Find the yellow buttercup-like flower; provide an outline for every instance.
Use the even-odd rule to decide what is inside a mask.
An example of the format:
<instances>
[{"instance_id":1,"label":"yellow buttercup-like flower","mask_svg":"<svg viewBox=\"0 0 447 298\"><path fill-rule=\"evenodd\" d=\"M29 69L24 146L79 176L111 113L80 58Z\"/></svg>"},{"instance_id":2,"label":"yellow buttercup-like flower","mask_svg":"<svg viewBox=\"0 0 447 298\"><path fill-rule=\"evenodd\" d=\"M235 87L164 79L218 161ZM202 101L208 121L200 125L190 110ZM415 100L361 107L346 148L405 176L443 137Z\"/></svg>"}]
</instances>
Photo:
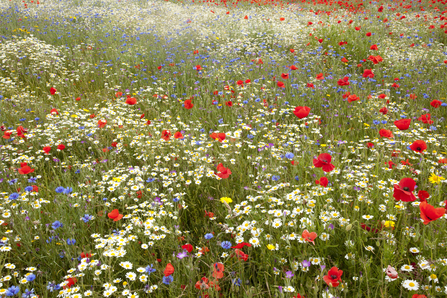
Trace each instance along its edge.
<instances>
[{"instance_id":1,"label":"yellow buttercup-like flower","mask_svg":"<svg viewBox=\"0 0 447 298\"><path fill-rule=\"evenodd\" d=\"M275 246L271 244L268 244L267 247L270 251L271 250L275 249Z\"/></svg>"},{"instance_id":2,"label":"yellow buttercup-like flower","mask_svg":"<svg viewBox=\"0 0 447 298\"><path fill-rule=\"evenodd\" d=\"M232 202L232 199L227 197L223 197L219 200L223 203L226 202L227 204L228 202L228 204Z\"/></svg>"},{"instance_id":3,"label":"yellow buttercup-like flower","mask_svg":"<svg viewBox=\"0 0 447 298\"><path fill-rule=\"evenodd\" d=\"M437 176L436 174L432 173L429 179L430 182L434 184L435 183L439 183L437 184L441 183L442 180L445 180L445 178L441 176Z\"/></svg>"}]
</instances>

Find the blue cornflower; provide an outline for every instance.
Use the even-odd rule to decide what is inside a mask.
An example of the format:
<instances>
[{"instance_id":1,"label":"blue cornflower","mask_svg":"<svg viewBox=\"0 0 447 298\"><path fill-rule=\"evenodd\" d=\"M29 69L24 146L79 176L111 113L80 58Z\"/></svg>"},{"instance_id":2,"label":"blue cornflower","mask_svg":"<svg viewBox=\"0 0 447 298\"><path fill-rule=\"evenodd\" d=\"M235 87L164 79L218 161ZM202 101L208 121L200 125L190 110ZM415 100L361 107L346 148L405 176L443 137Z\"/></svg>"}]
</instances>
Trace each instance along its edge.
<instances>
[{"instance_id":1,"label":"blue cornflower","mask_svg":"<svg viewBox=\"0 0 447 298\"><path fill-rule=\"evenodd\" d=\"M35 274L32 273L26 277L26 279L29 283L30 282L34 281L36 277Z\"/></svg>"},{"instance_id":2,"label":"blue cornflower","mask_svg":"<svg viewBox=\"0 0 447 298\"><path fill-rule=\"evenodd\" d=\"M68 238L66 242L67 242L68 245L73 245L77 242L75 241L77 240L73 239Z\"/></svg>"},{"instance_id":3,"label":"blue cornflower","mask_svg":"<svg viewBox=\"0 0 447 298\"><path fill-rule=\"evenodd\" d=\"M76 174L81 172L80 171L79 169L75 171Z\"/></svg>"},{"instance_id":4,"label":"blue cornflower","mask_svg":"<svg viewBox=\"0 0 447 298\"><path fill-rule=\"evenodd\" d=\"M148 274L150 274L156 271L156 270L157 269L153 268L153 264L150 264L152 265L146 267L145 270Z\"/></svg>"},{"instance_id":5,"label":"blue cornflower","mask_svg":"<svg viewBox=\"0 0 447 298\"><path fill-rule=\"evenodd\" d=\"M19 198L20 195L17 193L12 193L11 195L10 193L9 199L12 200L17 200L15 199Z\"/></svg>"},{"instance_id":6,"label":"blue cornflower","mask_svg":"<svg viewBox=\"0 0 447 298\"><path fill-rule=\"evenodd\" d=\"M299 177L297 176L296 175L294 179L297 181L299 181Z\"/></svg>"},{"instance_id":7,"label":"blue cornflower","mask_svg":"<svg viewBox=\"0 0 447 298\"><path fill-rule=\"evenodd\" d=\"M86 214L81 218L82 222L83 220L85 224L86 223L94 218L92 217L94 216L88 215L90 214Z\"/></svg>"},{"instance_id":8,"label":"blue cornflower","mask_svg":"<svg viewBox=\"0 0 447 298\"><path fill-rule=\"evenodd\" d=\"M65 188L64 193L65 194L69 194L74 190L70 187L66 187L68 188Z\"/></svg>"},{"instance_id":9,"label":"blue cornflower","mask_svg":"<svg viewBox=\"0 0 447 298\"><path fill-rule=\"evenodd\" d=\"M37 179L36 177L32 177L28 179L28 182L30 183L34 183L38 180Z\"/></svg>"},{"instance_id":10,"label":"blue cornflower","mask_svg":"<svg viewBox=\"0 0 447 298\"><path fill-rule=\"evenodd\" d=\"M19 293L20 289L18 286L11 286L11 287L7 289L5 294L7 295L5 296L13 296Z\"/></svg>"},{"instance_id":11,"label":"blue cornflower","mask_svg":"<svg viewBox=\"0 0 447 298\"><path fill-rule=\"evenodd\" d=\"M173 276L171 275L167 276L164 276L163 279L163 283L167 285L168 285L173 282Z\"/></svg>"},{"instance_id":12,"label":"blue cornflower","mask_svg":"<svg viewBox=\"0 0 447 298\"><path fill-rule=\"evenodd\" d=\"M290 152L289 152L285 154L285 157L289 159L293 159L294 158L294 154Z\"/></svg>"},{"instance_id":13,"label":"blue cornflower","mask_svg":"<svg viewBox=\"0 0 447 298\"><path fill-rule=\"evenodd\" d=\"M273 181L278 181L280 178L281 177L277 175L273 175L272 178Z\"/></svg>"},{"instance_id":14,"label":"blue cornflower","mask_svg":"<svg viewBox=\"0 0 447 298\"><path fill-rule=\"evenodd\" d=\"M30 298L34 296L34 289L30 290L26 289L24 293L22 293L22 297L25 298Z\"/></svg>"},{"instance_id":15,"label":"blue cornflower","mask_svg":"<svg viewBox=\"0 0 447 298\"><path fill-rule=\"evenodd\" d=\"M55 230L61 227L63 227L63 224L59 221L54 221L56 222L52 223L52 228Z\"/></svg>"},{"instance_id":16,"label":"blue cornflower","mask_svg":"<svg viewBox=\"0 0 447 298\"><path fill-rule=\"evenodd\" d=\"M241 286L241 279L239 278L235 279L232 279L232 284L236 285L237 286Z\"/></svg>"},{"instance_id":17,"label":"blue cornflower","mask_svg":"<svg viewBox=\"0 0 447 298\"><path fill-rule=\"evenodd\" d=\"M438 129L434 126L430 126L430 130L435 131Z\"/></svg>"},{"instance_id":18,"label":"blue cornflower","mask_svg":"<svg viewBox=\"0 0 447 298\"><path fill-rule=\"evenodd\" d=\"M207 233L206 235L205 233L205 237L204 235L205 239L209 240L209 239L213 238L213 234L209 233Z\"/></svg>"},{"instance_id":19,"label":"blue cornflower","mask_svg":"<svg viewBox=\"0 0 447 298\"><path fill-rule=\"evenodd\" d=\"M58 193L63 193L65 190L65 188L61 186L58 187L54 190Z\"/></svg>"},{"instance_id":20,"label":"blue cornflower","mask_svg":"<svg viewBox=\"0 0 447 298\"><path fill-rule=\"evenodd\" d=\"M149 183L150 183L156 180L154 179L156 178L149 178L145 181Z\"/></svg>"},{"instance_id":21,"label":"blue cornflower","mask_svg":"<svg viewBox=\"0 0 447 298\"><path fill-rule=\"evenodd\" d=\"M179 198L175 197L177 198L173 198L173 200L174 202L178 202L179 200Z\"/></svg>"},{"instance_id":22,"label":"blue cornflower","mask_svg":"<svg viewBox=\"0 0 447 298\"><path fill-rule=\"evenodd\" d=\"M248 137L247 138L251 139L255 137L254 136L250 134L246 136Z\"/></svg>"},{"instance_id":23,"label":"blue cornflower","mask_svg":"<svg viewBox=\"0 0 447 298\"><path fill-rule=\"evenodd\" d=\"M26 192L30 192L34 189L33 188L32 186L29 186L25 187L25 189Z\"/></svg>"},{"instance_id":24,"label":"blue cornflower","mask_svg":"<svg viewBox=\"0 0 447 298\"><path fill-rule=\"evenodd\" d=\"M233 244L229 241L224 241L221 243L221 247L225 249L230 249L232 245Z\"/></svg>"},{"instance_id":25,"label":"blue cornflower","mask_svg":"<svg viewBox=\"0 0 447 298\"><path fill-rule=\"evenodd\" d=\"M218 123L222 124L224 122L223 118L222 118L218 120Z\"/></svg>"},{"instance_id":26,"label":"blue cornflower","mask_svg":"<svg viewBox=\"0 0 447 298\"><path fill-rule=\"evenodd\" d=\"M373 120L373 124L376 125L380 124L380 121L378 120Z\"/></svg>"},{"instance_id":27,"label":"blue cornflower","mask_svg":"<svg viewBox=\"0 0 447 298\"><path fill-rule=\"evenodd\" d=\"M18 180L19 179L13 179L7 182L11 185L15 184Z\"/></svg>"}]
</instances>

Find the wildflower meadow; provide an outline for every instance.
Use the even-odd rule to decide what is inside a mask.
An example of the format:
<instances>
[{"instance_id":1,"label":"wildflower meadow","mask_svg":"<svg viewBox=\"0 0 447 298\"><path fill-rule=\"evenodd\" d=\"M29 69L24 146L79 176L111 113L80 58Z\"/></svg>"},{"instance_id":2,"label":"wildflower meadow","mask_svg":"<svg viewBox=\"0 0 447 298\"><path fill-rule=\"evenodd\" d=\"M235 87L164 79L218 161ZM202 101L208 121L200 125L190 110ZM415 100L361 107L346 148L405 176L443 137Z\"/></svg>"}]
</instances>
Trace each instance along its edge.
<instances>
[{"instance_id":1,"label":"wildflower meadow","mask_svg":"<svg viewBox=\"0 0 447 298\"><path fill-rule=\"evenodd\" d=\"M447 0L334 1L325 0L1 0L0 11L0 297L40 298L117 297L279 297L283 298L342 297L426 298L447 296L447 119Z\"/></svg>"}]
</instances>

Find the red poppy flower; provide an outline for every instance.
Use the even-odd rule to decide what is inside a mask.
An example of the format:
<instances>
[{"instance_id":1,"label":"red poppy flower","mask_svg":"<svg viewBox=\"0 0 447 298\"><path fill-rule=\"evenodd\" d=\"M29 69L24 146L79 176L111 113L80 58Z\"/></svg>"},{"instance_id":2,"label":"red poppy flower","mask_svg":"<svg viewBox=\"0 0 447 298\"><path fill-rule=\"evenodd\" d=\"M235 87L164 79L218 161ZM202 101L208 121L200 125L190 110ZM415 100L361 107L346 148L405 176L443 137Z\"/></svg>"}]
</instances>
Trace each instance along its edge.
<instances>
[{"instance_id":1,"label":"red poppy flower","mask_svg":"<svg viewBox=\"0 0 447 298\"><path fill-rule=\"evenodd\" d=\"M307 87L310 88L314 88L314 84L312 83L307 83Z\"/></svg>"},{"instance_id":2,"label":"red poppy flower","mask_svg":"<svg viewBox=\"0 0 447 298\"><path fill-rule=\"evenodd\" d=\"M86 253L82 252L80 256L81 256L82 260L84 258L90 258L92 255L90 253Z\"/></svg>"},{"instance_id":3,"label":"red poppy flower","mask_svg":"<svg viewBox=\"0 0 447 298\"><path fill-rule=\"evenodd\" d=\"M60 143L57 147L58 150L64 150L65 149L65 145L61 144Z\"/></svg>"},{"instance_id":4,"label":"red poppy flower","mask_svg":"<svg viewBox=\"0 0 447 298\"><path fill-rule=\"evenodd\" d=\"M246 254L240 250L239 249L235 249L235 252L238 257L243 260L246 261L248 260L248 254Z\"/></svg>"},{"instance_id":5,"label":"red poppy flower","mask_svg":"<svg viewBox=\"0 0 447 298\"><path fill-rule=\"evenodd\" d=\"M425 201L424 201L419 204L419 206L421 213L421 217L424 221L423 223L426 225L430 222L438 219L443 216L444 216L446 209L441 207L442 208L435 208L431 205L429 204Z\"/></svg>"},{"instance_id":6,"label":"red poppy flower","mask_svg":"<svg viewBox=\"0 0 447 298\"><path fill-rule=\"evenodd\" d=\"M101 128L102 128L106 126L107 122L106 120L99 120L98 123L98 127Z\"/></svg>"},{"instance_id":7,"label":"red poppy flower","mask_svg":"<svg viewBox=\"0 0 447 298\"><path fill-rule=\"evenodd\" d=\"M50 90L50 94L53 95L58 91L53 87L51 87Z\"/></svg>"},{"instance_id":8,"label":"red poppy flower","mask_svg":"<svg viewBox=\"0 0 447 298\"><path fill-rule=\"evenodd\" d=\"M399 84L395 83L394 84L393 82L392 87L397 88L401 87L400 86Z\"/></svg>"},{"instance_id":9,"label":"red poppy flower","mask_svg":"<svg viewBox=\"0 0 447 298\"><path fill-rule=\"evenodd\" d=\"M374 144L370 142L368 142L367 145L368 148L373 148L374 146Z\"/></svg>"},{"instance_id":10,"label":"red poppy flower","mask_svg":"<svg viewBox=\"0 0 447 298\"><path fill-rule=\"evenodd\" d=\"M401 120L396 120L394 123L396 127L400 130L407 130L409 128L411 121L411 119L399 119Z\"/></svg>"},{"instance_id":11,"label":"red poppy flower","mask_svg":"<svg viewBox=\"0 0 447 298\"><path fill-rule=\"evenodd\" d=\"M205 290L209 288L208 282L210 281L205 277L202 277L201 280L197 281L195 285L195 288L203 290Z\"/></svg>"},{"instance_id":12,"label":"red poppy flower","mask_svg":"<svg viewBox=\"0 0 447 298\"><path fill-rule=\"evenodd\" d=\"M169 262L166 266L165 270L164 271L164 276L169 276L173 274L175 270L172 264L170 263Z\"/></svg>"},{"instance_id":13,"label":"red poppy flower","mask_svg":"<svg viewBox=\"0 0 447 298\"><path fill-rule=\"evenodd\" d=\"M440 106L441 106L442 102L438 100L433 100L430 104L432 107L437 108Z\"/></svg>"},{"instance_id":14,"label":"red poppy flower","mask_svg":"<svg viewBox=\"0 0 447 298\"><path fill-rule=\"evenodd\" d=\"M63 289L71 288L71 285L72 287L75 283L76 285L77 279L75 278L69 278L67 279L67 283L64 287L63 285Z\"/></svg>"},{"instance_id":15,"label":"red poppy flower","mask_svg":"<svg viewBox=\"0 0 447 298\"><path fill-rule=\"evenodd\" d=\"M232 173L230 169L229 168L225 168L222 164L221 162L217 167L217 171L220 172L216 175L219 177L223 179L225 179L229 177Z\"/></svg>"},{"instance_id":16,"label":"red poppy flower","mask_svg":"<svg viewBox=\"0 0 447 298\"><path fill-rule=\"evenodd\" d=\"M414 142L413 143L410 147L411 150L421 153L425 150L427 149L427 147L426 143L422 140L418 140Z\"/></svg>"},{"instance_id":17,"label":"red poppy flower","mask_svg":"<svg viewBox=\"0 0 447 298\"><path fill-rule=\"evenodd\" d=\"M242 80L238 80L236 83L238 84L236 85L243 86L244 82Z\"/></svg>"},{"instance_id":18,"label":"red poppy flower","mask_svg":"<svg viewBox=\"0 0 447 298\"><path fill-rule=\"evenodd\" d=\"M377 44L376 46L375 44L371 46L370 49L371 50L378 50Z\"/></svg>"},{"instance_id":19,"label":"red poppy flower","mask_svg":"<svg viewBox=\"0 0 447 298\"><path fill-rule=\"evenodd\" d=\"M226 104L225 105L229 107L232 107L233 104L232 101L228 101L224 103Z\"/></svg>"},{"instance_id":20,"label":"red poppy flower","mask_svg":"<svg viewBox=\"0 0 447 298\"><path fill-rule=\"evenodd\" d=\"M318 73L320 74L317 74L316 79L319 80L323 80L324 78L323 74L322 73Z\"/></svg>"},{"instance_id":21,"label":"red poppy flower","mask_svg":"<svg viewBox=\"0 0 447 298\"><path fill-rule=\"evenodd\" d=\"M427 298L427 296L426 295L418 294L413 294L412 298Z\"/></svg>"},{"instance_id":22,"label":"red poppy flower","mask_svg":"<svg viewBox=\"0 0 447 298\"><path fill-rule=\"evenodd\" d=\"M299 106L295 108L294 112L295 116L296 116L300 119L302 119L308 116L311 109L310 107L304 106Z\"/></svg>"},{"instance_id":23,"label":"red poppy flower","mask_svg":"<svg viewBox=\"0 0 447 298\"><path fill-rule=\"evenodd\" d=\"M163 129L161 138L165 140L166 141L168 141L171 136L171 132L168 130L164 130Z\"/></svg>"},{"instance_id":24,"label":"red poppy flower","mask_svg":"<svg viewBox=\"0 0 447 298\"><path fill-rule=\"evenodd\" d=\"M428 112L428 114L424 114L419 117L418 120L421 121L426 124L431 124L434 122L431 120L431 116Z\"/></svg>"},{"instance_id":25,"label":"red poppy flower","mask_svg":"<svg viewBox=\"0 0 447 298\"><path fill-rule=\"evenodd\" d=\"M33 187L33 192L38 192L39 190L38 186L36 185L31 186Z\"/></svg>"},{"instance_id":26,"label":"red poppy flower","mask_svg":"<svg viewBox=\"0 0 447 298\"><path fill-rule=\"evenodd\" d=\"M109 218L114 220L115 221L119 221L123 216L123 214L120 214L118 209L116 209L112 210L109 214L108 212L108 216Z\"/></svg>"},{"instance_id":27,"label":"red poppy flower","mask_svg":"<svg viewBox=\"0 0 447 298\"><path fill-rule=\"evenodd\" d=\"M218 140L219 142L223 142L221 141L225 140L226 136L225 133L214 133L210 134L210 137L214 139L214 140Z\"/></svg>"},{"instance_id":28,"label":"red poppy flower","mask_svg":"<svg viewBox=\"0 0 447 298\"><path fill-rule=\"evenodd\" d=\"M362 28L360 26L356 26L355 29L357 31L358 31Z\"/></svg>"},{"instance_id":29,"label":"red poppy flower","mask_svg":"<svg viewBox=\"0 0 447 298\"><path fill-rule=\"evenodd\" d=\"M56 108L52 108L54 109L51 109L50 113L54 115L54 114L59 115L59 114Z\"/></svg>"},{"instance_id":30,"label":"red poppy flower","mask_svg":"<svg viewBox=\"0 0 447 298\"><path fill-rule=\"evenodd\" d=\"M335 166L331 164L331 155L327 153L323 153L319 155L317 159L313 159L313 163L315 167L320 168L325 172L330 172L335 169Z\"/></svg>"},{"instance_id":31,"label":"red poppy flower","mask_svg":"<svg viewBox=\"0 0 447 298\"><path fill-rule=\"evenodd\" d=\"M218 262L220 263L215 263L213 267L213 272L212 276L217 279L223 278L224 274L224 267L223 263Z\"/></svg>"},{"instance_id":32,"label":"red poppy flower","mask_svg":"<svg viewBox=\"0 0 447 298\"><path fill-rule=\"evenodd\" d=\"M252 246L250 243L242 242L240 243L237 244L237 245L230 247L233 248L237 249L241 249L245 246L250 247Z\"/></svg>"},{"instance_id":33,"label":"red poppy flower","mask_svg":"<svg viewBox=\"0 0 447 298\"><path fill-rule=\"evenodd\" d=\"M27 128L26 130L23 126L18 126L16 130L18 136L22 138L25 138L25 133L27 132Z\"/></svg>"},{"instance_id":34,"label":"red poppy flower","mask_svg":"<svg viewBox=\"0 0 447 298\"><path fill-rule=\"evenodd\" d=\"M334 287L336 287L339 285L339 281L341 281L341 277L343 273L343 271L338 269L337 267L333 267L329 270L328 275L327 275L323 278L327 285Z\"/></svg>"},{"instance_id":35,"label":"red poppy flower","mask_svg":"<svg viewBox=\"0 0 447 298\"><path fill-rule=\"evenodd\" d=\"M200 65L196 65L196 70L199 71L203 69Z\"/></svg>"},{"instance_id":36,"label":"red poppy flower","mask_svg":"<svg viewBox=\"0 0 447 298\"><path fill-rule=\"evenodd\" d=\"M190 244L186 244L180 247L184 250L186 250L190 253L192 252L193 248L194 247Z\"/></svg>"},{"instance_id":37,"label":"red poppy flower","mask_svg":"<svg viewBox=\"0 0 447 298\"><path fill-rule=\"evenodd\" d=\"M370 78L374 78L374 74L371 69L365 69L363 75L364 78L368 77Z\"/></svg>"},{"instance_id":38,"label":"red poppy flower","mask_svg":"<svg viewBox=\"0 0 447 298\"><path fill-rule=\"evenodd\" d=\"M303 231L302 236L302 237L305 241L310 242L314 245L315 245L314 241L317 236L317 234L318 233L314 232L309 233L307 229Z\"/></svg>"},{"instance_id":39,"label":"red poppy flower","mask_svg":"<svg viewBox=\"0 0 447 298\"><path fill-rule=\"evenodd\" d=\"M125 103L129 105L135 105L137 102L136 98L132 97L131 98L129 94L125 102Z\"/></svg>"},{"instance_id":40,"label":"red poppy flower","mask_svg":"<svg viewBox=\"0 0 447 298\"><path fill-rule=\"evenodd\" d=\"M444 159L440 159L438 162L438 163L447 164L447 158L442 158Z\"/></svg>"},{"instance_id":41,"label":"red poppy flower","mask_svg":"<svg viewBox=\"0 0 447 298\"><path fill-rule=\"evenodd\" d=\"M351 102L359 100L359 97L357 95L353 94L352 94L348 96L348 102L351 103Z\"/></svg>"},{"instance_id":42,"label":"red poppy flower","mask_svg":"<svg viewBox=\"0 0 447 298\"><path fill-rule=\"evenodd\" d=\"M379 132L380 136L383 137L388 138L392 138L393 136L392 132L390 130L382 129Z\"/></svg>"},{"instance_id":43,"label":"red poppy flower","mask_svg":"<svg viewBox=\"0 0 447 298\"><path fill-rule=\"evenodd\" d=\"M290 52L293 53L294 53L295 50L294 49L290 49Z\"/></svg>"},{"instance_id":44,"label":"red poppy flower","mask_svg":"<svg viewBox=\"0 0 447 298\"><path fill-rule=\"evenodd\" d=\"M190 109L193 108L194 104L191 103L193 102L189 99L187 100L185 100L184 105L184 106L186 109Z\"/></svg>"},{"instance_id":45,"label":"red poppy flower","mask_svg":"<svg viewBox=\"0 0 447 298\"><path fill-rule=\"evenodd\" d=\"M21 163L21 168L17 171L21 174L24 175L29 174L35 171L35 169L31 169L27 164L28 163Z\"/></svg>"},{"instance_id":46,"label":"red poppy flower","mask_svg":"<svg viewBox=\"0 0 447 298\"><path fill-rule=\"evenodd\" d=\"M388 113L388 109L385 107L382 108L378 111L384 115L386 115Z\"/></svg>"},{"instance_id":47,"label":"red poppy flower","mask_svg":"<svg viewBox=\"0 0 447 298\"><path fill-rule=\"evenodd\" d=\"M121 97L122 96L122 92L116 92L115 97Z\"/></svg>"},{"instance_id":48,"label":"red poppy flower","mask_svg":"<svg viewBox=\"0 0 447 298\"><path fill-rule=\"evenodd\" d=\"M386 270L386 274L392 279L396 279L398 276L398 275L397 271L391 266L389 264Z\"/></svg>"},{"instance_id":49,"label":"red poppy flower","mask_svg":"<svg viewBox=\"0 0 447 298\"><path fill-rule=\"evenodd\" d=\"M316 181L316 184L318 184L324 187L327 187L329 181L328 181L327 177L321 177L320 179Z\"/></svg>"},{"instance_id":50,"label":"red poppy flower","mask_svg":"<svg viewBox=\"0 0 447 298\"><path fill-rule=\"evenodd\" d=\"M430 195L427 191L421 190L419 191L418 192L418 196L420 201L423 202L421 201L426 201L426 200Z\"/></svg>"},{"instance_id":51,"label":"red poppy flower","mask_svg":"<svg viewBox=\"0 0 447 298\"><path fill-rule=\"evenodd\" d=\"M291 68L289 69L294 70L295 70L299 69L295 66L293 65L289 67Z\"/></svg>"},{"instance_id":52,"label":"red poppy flower","mask_svg":"<svg viewBox=\"0 0 447 298\"><path fill-rule=\"evenodd\" d=\"M394 190L393 197L394 197L396 201L411 202L415 201L417 199L416 198L413 193L414 189L415 189L416 183L412 178L403 178L399 183L394 185Z\"/></svg>"},{"instance_id":53,"label":"red poppy flower","mask_svg":"<svg viewBox=\"0 0 447 298\"><path fill-rule=\"evenodd\" d=\"M281 88L285 88L285 84L283 82L279 81L277 82L277 86Z\"/></svg>"},{"instance_id":54,"label":"red poppy flower","mask_svg":"<svg viewBox=\"0 0 447 298\"><path fill-rule=\"evenodd\" d=\"M177 139L183 139L184 138L181 132L177 132L174 134L174 138Z\"/></svg>"},{"instance_id":55,"label":"red poppy flower","mask_svg":"<svg viewBox=\"0 0 447 298\"><path fill-rule=\"evenodd\" d=\"M289 78L289 74L283 73L282 72L281 77L284 79L288 79Z\"/></svg>"},{"instance_id":56,"label":"red poppy flower","mask_svg":"<svg viewBox=\"0 0 447 298\"><path fill-rule=\"evenodd\" d=\"M13 132L12 130L8 131L5 131L3 137L5 139L10 139Z\"/></svg>"},{"instance_id":57,"label":"red poppy flower","mask_svg":"<svg viewBox=\"0 0 447 298\"><path fill-rule=\"evenodd\" d=\"M381 94L377 97L380 99L385 99L386 98L386 94Z\"/></svg>"},{"instance_id":58,"label":"red poppy flower","mask_svg":"<svg viewBox=\"0 0 447 298\"><path fill-rule=\"evenodd\" d=\"M346 63L350 62L344 57L341 59L341 62Z\"/></svg>"},{"instance_id":59,"label":"red poppy flower","mask_svg":"<svg viewBox=\"0 0 447 298\"><path fill-rule=\"evenodd\" d=\"M349 77L344 77L344 78L339 80L337 83L339 86L346 86L350 84L349 81Z\"/></svg>"}]
</instances>

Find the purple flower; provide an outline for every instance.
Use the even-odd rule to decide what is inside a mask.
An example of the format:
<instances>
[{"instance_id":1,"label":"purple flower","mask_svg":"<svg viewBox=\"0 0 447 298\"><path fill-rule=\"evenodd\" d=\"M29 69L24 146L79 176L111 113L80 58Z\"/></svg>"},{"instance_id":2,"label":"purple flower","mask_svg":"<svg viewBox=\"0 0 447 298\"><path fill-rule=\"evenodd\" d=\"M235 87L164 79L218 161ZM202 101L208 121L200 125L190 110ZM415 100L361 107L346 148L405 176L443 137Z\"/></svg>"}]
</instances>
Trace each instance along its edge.
<instances>
[{"instance_id":1,"label":"purple flower","mask_svg":"<svg viewBox=\"0 0 447 298\"><path fill-rule=\"evenodd\" d=\"M291 272L293 271L287 271L286 274L286 278L290 278L289 279L293 277L295 275Z\"/></svg>"},{"instance_id":2,"label":"purple flower","mask_svg":"<svg viewBox=\"0 0 447 298\"><path fill-rule=\"evenodd\" d=\"M302 266L305 267L310 267L311 266L311 262L307 260L303 260L302 262Z\"/></svg>"},{"instance_id":3,"label":"purple flower","mask_svg":"<svg viewBox=\"0 0 447 298\"><path fill-rule=\"evenodd\" d=\"M184 251L177 254L177 258L182 259L188 256L187 252L184 250Z\"/></svg>"}]
</instances>

